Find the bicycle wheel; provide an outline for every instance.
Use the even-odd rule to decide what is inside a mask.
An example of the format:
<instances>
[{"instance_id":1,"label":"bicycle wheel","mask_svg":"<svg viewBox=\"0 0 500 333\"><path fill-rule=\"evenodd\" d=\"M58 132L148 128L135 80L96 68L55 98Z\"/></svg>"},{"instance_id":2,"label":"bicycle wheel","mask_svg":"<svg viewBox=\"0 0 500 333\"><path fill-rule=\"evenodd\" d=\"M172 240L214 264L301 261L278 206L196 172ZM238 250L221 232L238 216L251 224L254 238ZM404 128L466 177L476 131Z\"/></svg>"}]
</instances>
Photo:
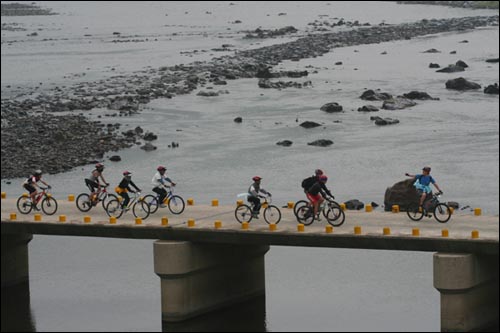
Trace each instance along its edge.
<instances>
[{"instance_id":1,"label":"bicycle wheel","mask_svg":"<svg viewBox=\"0 0 500 333\"><path fill-rule=\"evenodd\" d=\"M146 195L144 198L144 202L148 204L149 206L149 213L152 214L156 212L158 210L159 206L156 196L149 194L151 195Z\"/></svg>"},{"instance_id":2,"label":"bicycle wheel","mask_svg":"<svg viewBox=\"0 0 500 333\"><path fill-rule=\"evenodd\" d=\"M20 213L22 214L26 214L30 213L32 209L32 205L29 197L20 196L17 201L17 207Z\"/></svg>"},{"instance_id":3,"label":"bicycle wheel","mask_svg":"<svg viewBox=\"0 0 500 333\"><path fill-rule=\"evenodd\" d=\"M410 204L407 208L407 214L410 219L414 221L420 221L423 217L425 213L423 207L422 207L417 203L413 203L415 204Z\"/></svg>"},{"instance_id":4,"label":"bicycle wheel","mask_svg":"<svg viewBox=\"0 0 500 333\"><path fill-rule=\"evenodd\" d=\"M121 204L119 200L114 199L110 201L109 201L105 209L108 216L113 217L119 218L121 217L123 213L123 209L121 208Z\"/></svg>"},{"instance_id":5,"label":"bicycle wheel","mask_svg":"<svg viewBox=\"0 0 500 333\"><path fill-rule=\"evenodd\" d=\"M253 216L252 213L252 209L247 205L239 205L235 210L235 218L236 218L238 222L242 223L243 222L249 222L251 221Z\"/></svg>"},{"instance_id":6,"label":"bicycle wheel","mask_svg":"<svg viewBox=\"0 0 500 333\"><path fill-rule=\"evenodd\" d=\"M339 206L331 205L326 211L326 213L324 210L324 215L330 225L337 227L342 225L344 223L345 219L345 214L343 210Z\"/></svg>"},{"instance_id":7,"label":"bicycle wheel","mask_svg":"<svg viewBox=\"0 0 500 333\"><path fill-rule=\"evenodd\" d=\"M436 205L434 209L433 214L436 220L441 223L446 223L451 217L451 210L447 204L443 203L440 203Z\"/></svg>"},{"instance_id":8,"label":"bicycle wheel","mask_svg":"<svg viewBox=\"0 0 500 333\"><path fill-rule=\"evenodd\" d=\"M169 198L168 205L170 211L174 214L180 214L184 211L185 207L185 203L181 196L175 195L173 195L173 196Z\"/></svg>"},{"instance_id":9,"label":"bicycle wheel","mask_svg":"<svg viewBox=\"0 0 500 333\"><path fill-rule=\"evenodd\" d=\"M312 206L306 205L307 206L303 206L298 209L296 217L298 222L305 225L309 225L313 223L314 221L314 209Z\"/></svg>"},{"instance_id":10,"label":"bicycle wheel","mask_svg":"<svg viewBox=\"0 0 500 333\"><path fill-rule=\"evenodd\" d=\"M308 205L308 201L304 200L301 200L297 201L294 205L294 215L297 216L298 209L302 206L307 205Z\"/></svg>"},{"instance_id":11,"label":"bicycle wheel","mask_svg":"<svg viewBox=\"0 0 500 333\"><path fill-rule=\"evenodd\" d=\"M263 213L265 221L269 224L277 224L280 222L281 218L281 213L278 207L274 205L269 205L264 211Z\"/></svg>"},{"instance_id":12,"label":"bicycle wheel","mask_svg":"<svg viewBox=\"0 0 500 333\"><path fill-rule=\"evenodd\" d=\"M79 194L76 200L76 205L79 210L83 212L85 212L89 211L92 207L92 203L91 203L89 194L85 193Z\"/></svg>"},{"instance_id":13,"label":"bicycle wheel","mask_svg":"<svg viewBox=\"0 0 500 333\"><path fill-rule=\"evenodd\" d=\"M57 201L52 197L45 197L42 201L41 203L41 207L43 212L48 215L52 215L56 213L58 206Z\"/></svg>"},{"instance_id":14,"label":"bicycle wheel","mask_svg":"<svg viewBox=\"0 0 500 333\"><path fill-rule=\"evenodd\" d=\"M143 219L144 220L148 217L150 213L150 209L148 204L143 200L141 200L139 201L134 203L132 210L134 215L136 218L138 217Z\"/></svg>"},{"instance_id":15,"label":"bicycle wheel","mask_svg":"<svg viewBox=\"0 0 500 333\"><path fill-rule=\"evenodd\" d=\"M115 195L110 193L106 193L106 194L103 199L100 199L101 202L104 210L106 210L106 207L108 203L112 200L118 200L118 197Z\"/></svg>"}]
</instances>

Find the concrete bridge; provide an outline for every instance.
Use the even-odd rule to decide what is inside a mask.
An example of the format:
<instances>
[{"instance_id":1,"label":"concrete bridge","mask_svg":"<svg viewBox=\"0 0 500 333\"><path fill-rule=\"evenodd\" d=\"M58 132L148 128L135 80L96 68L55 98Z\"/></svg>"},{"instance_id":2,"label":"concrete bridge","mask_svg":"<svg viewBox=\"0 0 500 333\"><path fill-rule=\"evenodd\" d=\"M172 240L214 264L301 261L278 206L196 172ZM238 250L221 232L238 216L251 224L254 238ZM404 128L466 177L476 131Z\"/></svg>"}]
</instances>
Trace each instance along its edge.
<instances>
[{"instance_id":1,"label":"concrete bridge","mask_svg":"<svg viewBox=\"0 0 500 333\"><path fill-rule=\"evenodd\" d=\"M273 230L261 219L253 220L245 230L234 218L235 205L214 206L208 205L188 205L182 215L176 217L165 208L143 221L135 220L131 212L112 224L100 206L93 208L87 215L78 211L74 202L59 199L59 209L55 215L35 218L35 214L23 215L16 211L15 199L2 199L1 215L2 253L1 283L3 287L27 281L29 275L27 246L34 234L144 239L154 239L154 268L161 280L162 304L162 320L169 322L180 321L264 294L264 257L270 245L276 245L434 252L434 287L441 293L441 331L469 331L498 325L498 264L499 216L475 216L469 212L457 212L446 225L439 223L433 218L414 223L404 213L347 211L344 225L327 230L325 219L299 230L291 208L281 208L282 220Z\"/></svg>"}]
</instances>

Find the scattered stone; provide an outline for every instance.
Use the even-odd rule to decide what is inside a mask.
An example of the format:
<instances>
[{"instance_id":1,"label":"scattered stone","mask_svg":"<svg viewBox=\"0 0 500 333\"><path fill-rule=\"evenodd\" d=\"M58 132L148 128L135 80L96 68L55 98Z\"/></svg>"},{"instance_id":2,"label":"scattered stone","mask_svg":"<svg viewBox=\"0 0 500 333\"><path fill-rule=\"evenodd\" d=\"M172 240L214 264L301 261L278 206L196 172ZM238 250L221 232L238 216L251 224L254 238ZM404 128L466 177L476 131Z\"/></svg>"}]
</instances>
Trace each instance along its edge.
<instances>
[{"instance_id":1,"label":"scattered stone","mask_svg":"<svg viewBox=\"0 0 500 333\"><path fill-rule=\"evenodd\" d=\"M114 155L110 157L109 160L115 162L121 161L121 157L118 155Z\"/></svg>"},{"instance_id":2,"label":"scattered stone","mask_svg":"<svg viewBox=\"0 0 500 333\"><path fill-rule=\"evenodd\" d=\"M439 100L439 98L435 98L431 97L428 93L424 92L414 91L412 91L410 92L402 95L406 98L413 100Z\"/></svg>"},{"instance_id":3,"label":"scattered stone","mask_svg":"<svg viewBox=\"0 0 500 333\"><path fill-rule=\"evenodd\" d=\"M242 117L237 117L232 120L236 123L242 123Z\"/></svg>"},{"instance_id":4,"label":"scattered stone","mask_svg":"<svg viewBox=\"0 0 500 333\"><path fill-rule=\"evenodd\" d=\"M376 93L375 91L371 90L367 90L359 97L364 100L375 101L383 101L387 100L392 99L392 95L387 93Z\"/></svg>"},{"instance_id":5,"label":"scattered stone","mask_svg":"<svg viewBox=\"0 0 500 333\"><path fill-rule=\"evenodd\" d=\"M478 84L467 80L462 77L459 78L446 81L446 88L449 89L464 91L465 90L474 90L479 89L482 87Z\"/></svg>"},{"instance_id":6,"label":"scattered stone","mask_svg":"<svg viewBox=\"0 0 500 333\"><path fill-rule=\"evenodd\" d=\"M376 107L372 105L366 105L357 109L359 110L357 111L364 112L375 112L380 110Z\"/></svg>"},{"instance_id":7,"label":"scattered stone","mask_svg":"<svg viewBox=\"0 0 500 333\"><path fill-rule=\"evenodd\" d=\"M325 139L321 139L308 143L308 145L323 147L327 147L333 144L333 141Z\"/></svg>"},{"instance_id":8,"label":"scattered stone","mask_svg":"<svg viewBox=\"0 0 500 333\"><path fill-rule=\"evenodd\" d=\"M404 97L399 96L392 99L384 101L383 106L382 104L382 109L389 110L399 110L415 106L417 103L411 100Z\"/></svg>"},{"instance_id":9,"label":"scattered stone","mask_svg":"<svg viewBox=\"0 0 500 333\"><path fill-rule=\"evenodd\" d=\"M302 123L301 122L300 126L307 129L318 127L323 125L320 124L315 122L310 121L306 121Z\"/></svg>"},{"instance_id":10,"label":"scattered stone","mask_svg":"<svg viewBox=\"0 0 500 333\"><path fill-rule=\"evenodd\" d=\"M343 107L337 103L336 102L333 102L325 104L319 109L322 111L324 111L330 113L337 112L341 112L343 111Z\"/></svg>"},{"instance_id":11,"label":"scattered stone","mask_svg":"<svg viewBox=\"0 0 500 333\"><path fill-rule=\"evenodd\" d=\"M388 118L383 118L376 116L372 116L374 117L370 117L370 120L375 121L375 124L381 126L385 125L398 124L400 120L396 119Z\"/></svg>"},{"instance_id":12,"label":"scattered stone","mask_svg":"<svg viewBox=\"0 0 500 333\"><path fill-rule=\"evenodd\" d=\"M286 147L290 147L293 143L292 141L288 140L284 140L279 142L278 142L275 144L280 145Z\"/></svg>"},{"instance_id":13,"label":"scattered stone","mask_svg":"<svg viewBox=\"0 0 500 333\"><path fill-rule=\"evenodd\" d=\"M440 65L436 63L430 63L429 66L429 68L440 68Z\"/></svg>"},{"instance_id":14,"label":"scattered stone","mask_svg":"<svg viewBox=\"0 0 500 333\"><path fill-rule=\"evenodd\" d=\"M484 90L484 93L487 94L494 94L499 95L499 87L497 83L495 83L495 84L487 86Z\"/></svg>"}]
</instances>

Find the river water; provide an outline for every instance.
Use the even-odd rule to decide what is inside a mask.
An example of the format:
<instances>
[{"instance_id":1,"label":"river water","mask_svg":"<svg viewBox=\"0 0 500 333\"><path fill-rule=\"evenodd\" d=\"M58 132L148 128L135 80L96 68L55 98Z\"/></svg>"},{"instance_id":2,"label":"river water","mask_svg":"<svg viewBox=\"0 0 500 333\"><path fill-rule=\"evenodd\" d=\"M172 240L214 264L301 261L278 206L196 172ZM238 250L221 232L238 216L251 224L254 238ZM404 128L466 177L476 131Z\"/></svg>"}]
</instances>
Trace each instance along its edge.
<instances>
[{"instance_id":1,"label":"river water","mask_svg":"<svg viewBox=\"0 0 500 333\"><path fill-rule=\"evenodd\" d=\"M310 76L295 81L312 80L311 88L258 89L257 79L239 79L213 89L227 89L230 93L210 98L193 94L150 102L139 115L125 118L99 118L104 122L121 122L124 130L139 126L158 135L155 152L145 152L136 147L118 152L122 159L118 164L106 160L105 179L116 185L123 170L133 171L135 183L147 191L156 165L167 165L170 177L178 183L177 194L208 204L213 197L223 204L231 204L247 189L254 175L263 176L263 187L272 192L276 204L301 199L300 181L320 167L330 176L328 184L339 201L354 199L382 204L385 188L405 178L404 172L418 173L424 165L432 165L432 174L445 193L445 200L457 201L463 206L482 207L484 214L499 215L499 97L484 94L482 90L462 93L445 89L446 80L461 76L485 86L498 82L498 64L486 64L485 59L499 57L499 27L492 27L423 37L410 40L342 48L318 58L282 63L274 69L309 70ZM160 279L153 272L152 241L40 236L36 235L29 245L30 269L29 306L23 307L15 315L2 313L2 331L5 327L43 331L161 331L214 330L323 331L439 331L439 294L432 286L432 253L310 248L272 247L266 256L266 298L210 318L173 326L161 324ZM95 80L145 69L206 60L229 53L209 51L226 43L240 50L289 41L292 37L259 41L243 39L243 30L276 29L292 24L302 33L311 27L306 23L337 18L374 24L412 22L422 19L485 15L498 15L498 11L484 11L428 6L403 6L387 2L232 2L129 2L122 4L107 2L40 2L60 15L36 17L2 17L2 23L20 23L27 31L2 31L2 97L42 83L45 88ZM411 109L366 114L355 110L368 103L358 98L366 88L398 95L414 90L425 91L440 101L423 101ZM43 176L53 186L56 198L84 191L83 179L92 169L91 164L62 174ZM444 66L463 59L470 67L459 75L438 73L427 67L432 61ZM2 182L2 190L13 196L21 194L20 178ZM378 127L369 118L373 115L400 119L397 125ZM328 115L318 109L328 102L339 102L346 112ZM114 43L113 31L145 41L134 43ZM319 139L330 139L335 143L327 148L311 147L306 143ZM324 124L308 131L297 125L306 119ZM93 118L110 112L94 109L86 114ZM276 141L293 140L291 148L276 146ZM171 141L179 142L179 148L168 148ZM433 47L442 53L422 53ZM244 118L240 125L232 121L237 116ZM352 228L348 215L344 228ZM37 30L39 37L25 36Z\"/></svg>"}]
</instances>

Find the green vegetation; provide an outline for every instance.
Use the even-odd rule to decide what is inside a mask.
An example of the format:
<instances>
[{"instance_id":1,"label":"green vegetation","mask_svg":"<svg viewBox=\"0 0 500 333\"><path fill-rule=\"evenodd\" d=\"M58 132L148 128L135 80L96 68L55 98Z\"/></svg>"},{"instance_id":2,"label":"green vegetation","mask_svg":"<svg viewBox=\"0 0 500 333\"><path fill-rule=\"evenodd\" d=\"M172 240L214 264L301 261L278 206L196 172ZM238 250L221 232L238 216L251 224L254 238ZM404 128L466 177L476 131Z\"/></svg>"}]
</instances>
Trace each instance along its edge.
<instances>
[{"instance_id":1,"label":"green vegetation","mask_svg":"<svg viewBox=\"0 0 500 333\"><path fill-rule=\"evenodd\" d=\"M499 9L499 1L473 1L473 4L474 8L494 9Z\"/></svg>"}]
</instances>

